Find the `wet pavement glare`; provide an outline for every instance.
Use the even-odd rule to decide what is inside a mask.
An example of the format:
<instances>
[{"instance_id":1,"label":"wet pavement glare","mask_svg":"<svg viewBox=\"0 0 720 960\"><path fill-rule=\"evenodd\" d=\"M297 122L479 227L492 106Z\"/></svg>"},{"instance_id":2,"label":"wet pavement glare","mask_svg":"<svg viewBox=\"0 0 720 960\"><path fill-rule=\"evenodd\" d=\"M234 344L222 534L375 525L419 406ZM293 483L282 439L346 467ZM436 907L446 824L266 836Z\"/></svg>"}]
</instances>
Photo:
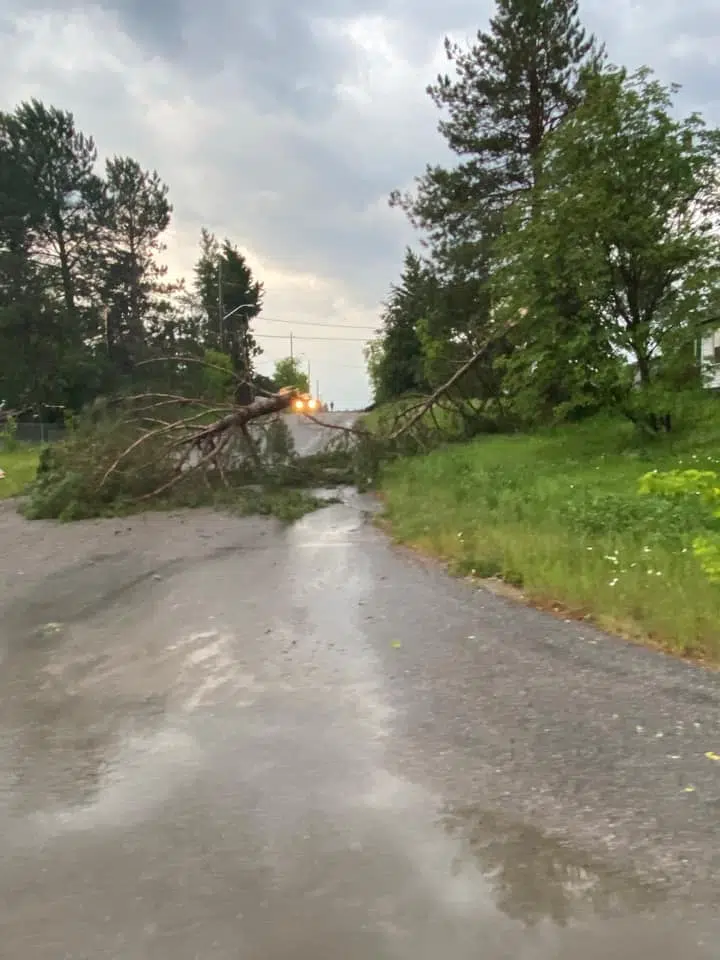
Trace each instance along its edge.
<instances>
[{"instance_id":1,"label":"wet pavement glare","mask_svg":"<svg viewBox=\"0 0 720 960\"><path fill-rule=\"evenodd\" d=\"M660 889L604 864L473 796L447 796L442 784L407 775L423 766L422 739L408 740L391 680L371 636L373 625L358 614L358 598L372 597L374 572L362 538L377 539L355 507L333 506L308 517L293 527L250 536L242 549L221 548L196 564L179 558L151 572L132 550L111 552L86 564L69 563L5 608L0 631L0 956L9 960L227 960L330 960L553 960L623 958L703 960L720 957L717 917L669 905Z\"/></svg>"}]
</instances>

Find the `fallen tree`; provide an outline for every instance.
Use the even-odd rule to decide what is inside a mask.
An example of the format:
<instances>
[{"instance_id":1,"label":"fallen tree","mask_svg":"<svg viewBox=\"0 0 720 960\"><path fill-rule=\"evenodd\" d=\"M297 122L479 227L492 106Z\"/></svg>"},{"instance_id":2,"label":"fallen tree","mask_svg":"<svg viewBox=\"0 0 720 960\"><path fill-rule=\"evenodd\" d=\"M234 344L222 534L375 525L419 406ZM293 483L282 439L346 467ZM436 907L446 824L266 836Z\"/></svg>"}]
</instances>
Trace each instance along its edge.
<instances>
[{"instance_id":1,"label":"fallen tree","mask_svg":"<svg viewBox=\"0 0 720 960\"><path fill-rule=\"evenodd\" d=\"M314 456L298 457L284 415L298 394L292 388L262 395L248 403L234 402L248 385L235 377L230 393L233 398L221 402L205 397L146 390L98 401L69 429L66 438L44 451L26 510L29 516L71 519L128 511L146 506L170 507L231 500L243 495L258 506L258 495L267 490L274 495L283 489L287 498L297 493L297 513L310 507L312 498L301 499L300 491L323 486L354 483L363 488L372 484L382 463L396 456L425 450L444 437L436 414L457 409L452 390L483 356L493 340L489 337L448 381L429 394L397 409L388 422L347 426L328 422L310 414L297 414L336 435ZM194 357L164 357L164 362L211 364Z\"/></svg>"},{"instance_id":2,"label":"fallen tree","mask_svg":"<svg viewBox=\"0 0 720 960\"><path fill-rule=\"evenodd\" d=\"M208 469L216 470L223 484L228 486L227 473L230 468L229 454L233 439L239 435L243 440L247 456L257 468L261 462L255 439L250 434L249 425L254 421L282 411L290 407L294 398L293 391L282 391L274 395L259 398L246 405L232 408L227 412L222 408L208 406L202 399L146 394L128 398L124 402L146 401L148 405L141 407L139 421L140 435L127 445L106 469L98 485L99 490L116 474L122 463L143 445L164 444L164 456L175 454L171 477L139 499L146 500L165 493L191 473ZM200 411L172 420L161 419L157 414L158 409L177 404L200 407ZM201 422L214 415L219 417L208 424ZM155 410L156 416L148 416L149 410Z\"/></svg>"},{"instance_id":3,"label":"fallen tree","mask_svg":"<svg viewBox=\"0 0 720 960\"><path fill-rule=\"evenodd\" d=\"M72 424L64 440L43 450L36 479L25 508L30 517L74 519L136 510L145 506L169 507L221 502L260 512L300 514L318 502L303 490L323 483L321 464L314 464L318 477L296 456L292 437L282 414L291 406L296 394L291 389L264 395L242 405L231 400L218 402L207 397L147 391L98 400ZM171 361L204 363L195 358L173 357ZM239 380L232 383L232 398L238 395Z\"/></svg>"}]
</instances>

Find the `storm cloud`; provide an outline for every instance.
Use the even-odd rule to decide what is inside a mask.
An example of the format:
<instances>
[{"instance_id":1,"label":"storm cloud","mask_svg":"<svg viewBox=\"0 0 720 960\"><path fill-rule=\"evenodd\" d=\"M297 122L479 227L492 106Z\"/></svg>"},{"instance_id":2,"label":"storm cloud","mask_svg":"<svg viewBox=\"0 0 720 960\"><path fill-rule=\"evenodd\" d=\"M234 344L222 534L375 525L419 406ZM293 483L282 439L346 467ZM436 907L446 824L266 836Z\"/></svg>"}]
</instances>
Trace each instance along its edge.
<instances>
[{"instance_id":1,"label":"storm cloud","mask_svg":"<svg viewBox=\"0 0 720 960\"><path fill-rule=\"evenodd\" d=\"M361 341L376 323L381 300L398 271L404 245L413 237L401 214L387 207L389 190L408 185L428 161L444 158L443 143L434 129L438 118L423 89L444 66L442 36L470 39L488 20L494 5L486 0L366 0L267 0L254 4L228 0L105 0L87 4L45 0L6 0L0 19L0 77L4 109L32 95L74 112L81 129L94 135L102 154L131 154L145 166L156 168L169 184L175 211L167 258L173 273L189 274L202 224L239 244L267 290L263 369L287 352L290 329L327 398L352 406L368 400ZM586 0L580 10L587 25L606 43L612 61L630 66L651 65L663 81L683 84L682 105L720 123L718 96L720 9L714 0ZM343 337L333 342L300 339L306 336ZM327 328L306 326L311 322L335 325Z\"/></svg>"}]
</instances>

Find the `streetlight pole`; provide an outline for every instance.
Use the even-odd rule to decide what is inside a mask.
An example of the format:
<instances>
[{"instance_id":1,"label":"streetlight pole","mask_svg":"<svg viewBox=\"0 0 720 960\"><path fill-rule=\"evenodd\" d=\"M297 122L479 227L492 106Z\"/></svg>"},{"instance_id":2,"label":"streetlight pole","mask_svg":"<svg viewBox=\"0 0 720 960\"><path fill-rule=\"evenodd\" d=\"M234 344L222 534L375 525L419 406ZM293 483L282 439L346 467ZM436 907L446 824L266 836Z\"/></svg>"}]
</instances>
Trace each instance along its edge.
<instances>
[{"instance_id":1,"label":"streetlight pole","mask_svg":"<svg viewBox=\"0 0 720 960\"><path fill-rule=\"evenodd\" d=\"M224 322L226 318L224 314L223 292L222 285L222 257L220 257L218 261L218 296L219 342L220 350L223 351L224 345Z\"/></svg>"},{"instance_id":2,"label":"streetlight pole","mask_svg":"<svg viewBox=\"0 0 720 960\"><path fill-rule=\"evenodd\" d=\"M240 344L241 354L241 360L243 368L243 372L245 379L244 388L245 399L241 402L249 402L253 399L249 381L249 358L247 354L247 347L246 338L244 335ZM224 332L224 324L228 319L241 310L256 307L257 303L247 302L238 305L227 313L221 315L221 328ZM248 325L246 321L244 334L246 333Z\"/></svg>"}]
</instances>

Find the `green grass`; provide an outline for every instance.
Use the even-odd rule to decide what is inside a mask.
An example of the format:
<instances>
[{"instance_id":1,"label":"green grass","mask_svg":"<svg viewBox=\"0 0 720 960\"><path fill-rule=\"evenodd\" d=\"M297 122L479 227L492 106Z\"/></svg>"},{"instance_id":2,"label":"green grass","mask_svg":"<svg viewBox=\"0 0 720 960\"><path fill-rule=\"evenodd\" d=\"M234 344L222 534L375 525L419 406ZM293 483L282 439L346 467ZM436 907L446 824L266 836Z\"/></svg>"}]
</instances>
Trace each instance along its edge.
<instances>
[{"instance_id":1,"label":"green grass","mask_svg":"<svg viewBox=\"0 0 720 960\"><path fill-rule=\"evenodd\" d=\"M7 452L0 449L0 468L5 472L5 478L0 480L0 499L4 499L21 494L26 487L35 477L39 455L39 448L34 446L22 446Z\"/></svg>"},{"instance_id":2,"label":"green grass","mask_svg":"<svg viewBox=\"0 0 720 960\"><path fill-rule=\"evenodd\" d=\"M706 404L689 423L680 421L676 436L641 443L630 424L603 419L530 435L488 437L439 449L427 455L398 460L385 469L381 482L390 529L396 538L447 559L457 573L500 577L522 588L527 599L543 606L556 604L574 615L587 615L604 626L625 635L654 642L678 653L720 662L720 586L707 581L690 549L693 536L720 526L696 497L673 501L637 495L638 479L648 470L690 466L720 470L720 404Z\"/></svg>"}]
</instances>

